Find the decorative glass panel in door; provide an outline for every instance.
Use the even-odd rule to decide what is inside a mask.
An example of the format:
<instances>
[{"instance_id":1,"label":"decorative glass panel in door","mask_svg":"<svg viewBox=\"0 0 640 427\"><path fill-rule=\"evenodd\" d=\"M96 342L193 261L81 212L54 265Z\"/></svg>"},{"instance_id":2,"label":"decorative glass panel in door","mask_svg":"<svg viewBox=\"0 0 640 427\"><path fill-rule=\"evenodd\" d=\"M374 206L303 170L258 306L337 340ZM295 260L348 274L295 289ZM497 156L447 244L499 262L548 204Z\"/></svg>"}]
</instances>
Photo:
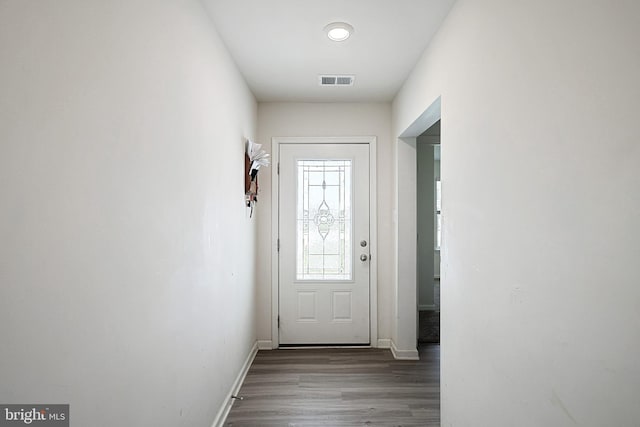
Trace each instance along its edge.
<instances>
[{"instance_id":1,"label":"decorative glass panel in door","mask_svg":"<svg viewBox=\"0 0 640 427\"><path fill-rule=\"evenodd\" d=\"M352 280L352 239L351 160L297 160L297 191L296 280Z\"/></svg>"}]
</instances>

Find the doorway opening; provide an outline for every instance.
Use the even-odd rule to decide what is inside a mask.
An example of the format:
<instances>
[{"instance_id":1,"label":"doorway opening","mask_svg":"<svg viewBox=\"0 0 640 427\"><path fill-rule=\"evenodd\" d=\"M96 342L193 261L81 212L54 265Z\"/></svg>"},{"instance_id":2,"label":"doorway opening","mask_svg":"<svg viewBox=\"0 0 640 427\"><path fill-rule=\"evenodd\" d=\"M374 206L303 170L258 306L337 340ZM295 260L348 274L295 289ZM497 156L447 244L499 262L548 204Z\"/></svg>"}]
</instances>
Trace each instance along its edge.
<instances>
[{"instance_id":1,"label":"doorway opening","mask_svg":"<svg viewBox=\"0 0 640 427\"><path fill-rule=\"evenodd\" d=\"M440 255L441 233L441 201L440 168L440 121L438 121L418 137L416 141L417 165L417 240L418 292L418 343L440 343Z\"/></svg>"},{"instance_id":2,"label":"doorway opening","mask_svg":"<svg viewBox=\"0 0 640 427\"><path fill-rule=\"evenodd\" d=\"M399 135L396 148L397 192L396 206L397 212L397 231L396 266L397 270L396 307L396 334L394 354L397 358L418 359L417 347L419 318L418 313L419 303L417 231L417 139L437 122L441 120L441 100L439 96L419 117Z\"/></svg>"}]
</instances>

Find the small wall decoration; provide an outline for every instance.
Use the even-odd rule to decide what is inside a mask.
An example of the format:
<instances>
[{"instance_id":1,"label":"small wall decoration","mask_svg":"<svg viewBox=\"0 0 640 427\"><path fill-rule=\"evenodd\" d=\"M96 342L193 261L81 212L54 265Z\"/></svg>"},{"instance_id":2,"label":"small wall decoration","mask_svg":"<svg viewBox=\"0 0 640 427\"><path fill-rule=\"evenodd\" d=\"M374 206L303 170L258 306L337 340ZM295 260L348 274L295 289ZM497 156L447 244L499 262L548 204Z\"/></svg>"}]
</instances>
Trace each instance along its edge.
<instances>
[{"instance_id":1,"label":"small wall decoration","mask_svg":"<svg viewBox=\"0 0 640 427\"><path fill-rule=\"evenodd\" d=\"M250 218L252 215L254 206L257 201L258 189L258 172L261 166L269 166L270 161L268 153L261 149L262 145L247 139L245 155L245 198L247 205L250 209Z\"/></svg>"}]
</instances>

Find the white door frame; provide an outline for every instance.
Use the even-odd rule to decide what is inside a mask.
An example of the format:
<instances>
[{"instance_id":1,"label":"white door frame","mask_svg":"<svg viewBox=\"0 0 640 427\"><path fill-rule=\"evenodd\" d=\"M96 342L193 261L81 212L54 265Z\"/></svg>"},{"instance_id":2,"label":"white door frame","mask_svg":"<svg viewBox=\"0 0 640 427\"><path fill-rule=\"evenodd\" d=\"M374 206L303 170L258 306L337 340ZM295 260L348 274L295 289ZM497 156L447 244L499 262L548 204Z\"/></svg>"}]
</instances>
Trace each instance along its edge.
<instances>
[{"instance_id":1,"label":"white door frame","mask_svg":"<svg viewBox=\"0 0 640 427\"><path fill-rule=\"evenodd\" d=\"M370 192L369 196L370 236L370 282L369 287L370 339L371 347L377 347L378 335L377 310L377 214L376 166L377 162L376 148L377 138L373 136L362 136L360 137L273 137L271 150L274 164L272 168L272 231L271 235L272 271L271 289L272 299L272 345L274 349L279 347L279 333L278 326L279 304L279 255L278 251L279 223L279 150L280 144L369 144L369 185Z\"/></svg>"}]
</instances>

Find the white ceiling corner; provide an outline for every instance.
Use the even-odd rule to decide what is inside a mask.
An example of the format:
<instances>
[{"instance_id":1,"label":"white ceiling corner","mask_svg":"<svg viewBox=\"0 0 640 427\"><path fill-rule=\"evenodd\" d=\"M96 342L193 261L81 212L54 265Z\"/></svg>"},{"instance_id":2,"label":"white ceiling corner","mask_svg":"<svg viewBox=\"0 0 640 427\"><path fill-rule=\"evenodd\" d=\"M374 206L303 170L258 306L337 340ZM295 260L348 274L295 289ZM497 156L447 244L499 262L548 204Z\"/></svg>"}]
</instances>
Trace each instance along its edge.
<instances>
[{"instance_id":1,"label":"white ceiling corner","mask_svg":"<svg viewBox=\"0 0 640 427\"><path fill-rule=\"evenodd\" d=\"M215 26L258 101L347 102L391 101L444 19L455 0L327 0L321 1L299 0L204 0ZM355 28L354 34L345 42L331 42L323 31L325 25L337 21L347 22ZM319 74L356 75L355 85L348 87L322 87L317 84Z\"/></svg>"}]
</instances>

